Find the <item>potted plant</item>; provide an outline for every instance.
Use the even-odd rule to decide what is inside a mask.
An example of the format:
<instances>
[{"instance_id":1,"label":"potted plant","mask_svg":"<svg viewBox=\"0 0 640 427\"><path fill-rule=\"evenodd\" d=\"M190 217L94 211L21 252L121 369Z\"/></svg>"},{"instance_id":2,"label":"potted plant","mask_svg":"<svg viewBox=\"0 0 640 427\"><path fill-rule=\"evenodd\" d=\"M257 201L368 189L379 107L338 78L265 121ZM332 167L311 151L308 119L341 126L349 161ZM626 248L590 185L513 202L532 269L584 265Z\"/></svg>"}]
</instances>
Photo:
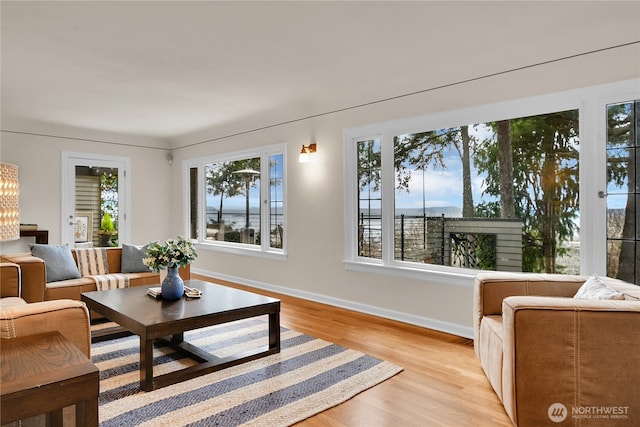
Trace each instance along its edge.
<instances>
[{"instance_id":1,"label":"potted plant","mask_svg":"<svg viewBox=\"0 0 640 427\"><path fill-rule=\"evenodd\" d=\"M167 275L161 283L161 291L163 299L176 299L181 298L184 292L184 284L178 273L178 268L186 266L196 259L197 255L196 250L192 242L182 237L175 239L169 239L164 243L152 242L148 244L145 258L142 262L154 272L157 272L163 269L167 268Z\"/></svg>"},{"instance_id":2,"label":"potted plant","mask_svg":"<svg viewBox=\"0 0 640 427\"><path fill-rule=\"evenodd\" d=\"M115 226L111 217L109 213L105 212L102 218L100 228L98 232L99 238L99 247L106 247L111 246L111 241L112 237L116 234Z\"/></svg>"}]
</instances>

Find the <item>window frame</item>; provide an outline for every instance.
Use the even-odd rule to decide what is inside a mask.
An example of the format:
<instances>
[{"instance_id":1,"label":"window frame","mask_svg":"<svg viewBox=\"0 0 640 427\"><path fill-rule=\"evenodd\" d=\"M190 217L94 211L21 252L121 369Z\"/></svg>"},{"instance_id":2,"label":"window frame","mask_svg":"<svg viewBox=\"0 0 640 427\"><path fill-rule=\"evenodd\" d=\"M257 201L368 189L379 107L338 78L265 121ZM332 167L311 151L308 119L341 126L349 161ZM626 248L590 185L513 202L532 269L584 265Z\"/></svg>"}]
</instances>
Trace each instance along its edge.
<instances>
[{"instance_id":1,"label":"window frame","mask_svg":"<svg viewBox=\"0 0 640 427\"><path fill-rule=\"evenodd\" d=\"M636 154L630 159L630 163L634 163L635 167L634 181L628 181L626 190L622 190L621 186L614 186L615 189L613 193L609 193L609 187L607 187L607 196L611 195L615 197L625 196L627 200L624 204L628 203L629 197L633 200L635 205L638 206L639 198L638 190L640 182L640 174L637 170L637 159L640 159L639 135L637 133L638 128L634 125L640 120L638 117L639 111L640 98L636 99L606 104L607 111L610 106L626 104L631 104L633 109L634 127L630 134L632 138L629 142L633 145L627 145L626 148L630 148ZM640 266L638 258L640 255L637 250L640 244L640 212L636 206L635 215L631 220L634 224L635 232L632 237L622 235L618 236L610 236L608 232L609 230L609 223L607 220L607 230L606 234L607 248L606 252L607 260L607 266L609 263L609 245L617 242L623 248L624 243L632 244L636 260L632 281L625 278L623 280L638 284L640 279ZM605 147L605 156L608 164L611 157L609 155L609 146ZM619 147L613 147L612 150L619 150L624 149ZM610 136L607 132L607 143ZM627 165L626 169L628 173L629 164Z\"/></svg>"},{"instance_id":2,"label":"window frame","mask_svg":"<svg viewBox=\"0 0 640 427\"><path fill-rule=\"evenodd\" d=\"M640 80L634 79L625 81L477 106L422 115L346 128L343 131L344 155L345 256L344 263L345 269L424 281L436 284L472 287L474 277L481 271L440 265L413 263L394 259L393 244L394 188L393 136L454 127L474 123L480 123L524 117L574 109L579 110L580 159L580 264L581 274L606 274L606 199L599 198L598 191L606 191L606 105L636 98L640 92ZM382 203L382 260L358 256L357 185L357 142L379 137L382 145L382 181L381 185Z\"/></svg>"},{"instance_id":3,"label":"window frame","mask_svg":"<svg viewBox=\"0 0 640 427\"><path fill-rule=\"evenodd\" d=\"M285 144L274 144L256 148L216 154L184 160L182 173L183 181L183 194L184 230L185 236L190 236L191 223L190 206L190 169L197 168L197 189L196 193L198 198L197 221L198 239L189 238L200 249L279 260L287 260L287 156ZM274 248L270 246L270 239L261 239L260 245L256 245L205 239L206 233L206 190L204 170L207 164L241 160L258 157L260 158L260 202L261 206L260 227L261 232L270 230L270 213L271 201L269 160L273 155L282 155L282 173L283 177L282 184L283 205L281 219L282 217L283 231L282 248Z\"/></svg>"}]
</instances>

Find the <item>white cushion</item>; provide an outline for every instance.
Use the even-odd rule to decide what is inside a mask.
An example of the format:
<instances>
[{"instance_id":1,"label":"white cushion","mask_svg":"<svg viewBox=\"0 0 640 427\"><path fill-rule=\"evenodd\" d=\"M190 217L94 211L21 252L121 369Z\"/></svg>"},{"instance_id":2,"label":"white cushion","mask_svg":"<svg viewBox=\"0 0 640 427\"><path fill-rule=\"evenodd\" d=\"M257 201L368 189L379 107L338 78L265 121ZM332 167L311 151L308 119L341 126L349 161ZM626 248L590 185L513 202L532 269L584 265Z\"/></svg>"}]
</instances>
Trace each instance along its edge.
<instances>
[{"instance_id":1,"label":"white cushion","mask_svg":"<svg viewBox=\"0 0 640 427\"><path fill-rule=\"evenodd\" d=\"M580 287L573 298L603 300L625 300L624 294L620 293L606 285L598 276L594 274Z\"/></svg>"}]
</instances>

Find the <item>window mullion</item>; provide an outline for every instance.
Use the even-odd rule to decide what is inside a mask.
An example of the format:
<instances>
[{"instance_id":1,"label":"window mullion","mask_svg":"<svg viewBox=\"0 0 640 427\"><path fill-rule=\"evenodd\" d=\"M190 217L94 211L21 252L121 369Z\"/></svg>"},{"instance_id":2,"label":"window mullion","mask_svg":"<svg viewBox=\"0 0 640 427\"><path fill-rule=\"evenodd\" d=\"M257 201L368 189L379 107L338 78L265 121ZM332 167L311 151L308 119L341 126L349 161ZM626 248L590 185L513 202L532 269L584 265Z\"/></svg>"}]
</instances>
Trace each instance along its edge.
<instances>
[{"instance_id":1,"label":"window mullion","mask_svg":"<svg viewBox=\"0 0 640 427\"><path fill-rule=\"evenodd\" d=\"M382 260L384 265L389 265L393 263L394 255L394 184L395 180L394 171L394 158L393 135L388 132L383 132L381 140L381 151L382 181L381 185L382 203Z\"/></svg>"},{"instance_id":2,"label":"window mullion","mask_svg":"<svg viewBox=\"0 0 640 427\"><path fill-rule=\"evenodd\" d=\"M345 135L346 142L345 147L345 154L344 173L346 186L345 189L345 198L344 203L345 209L344 222L346 231L344 252L346 259L352 260L357 258L358 252L357 248L358 244L357 232L358 228L358 220L357 215L359 202L357 188L358 184L357 138Z\"/></svg>"},{"instance_id":3,"label":"window mullion","mask_svg":"<svg viewBox=\"0 0 640 427\"><path fill-rule=\"evenodd\" d=\"M270 218L271 212L270 189L271 182L270 171L270 154L264 152L261 154L260 187L260 213L261 235L261 251L268 251L270 248Z\"/></svg>"},{"instance_id":4,"label":"window mullion","mask_svg":"<svg viewBox=\"0 0 640 427\"><path fill-rule=\"evenodd\" d=\"M197 219L198 223L198 241L202 243L206 241L206 234L207 230L206 221L206 183L205 164L200 162L197 166L198 174L198 180L197 178L198 187L197 191L198 195L198 215Z\"/></svg>"},{"instance_id":5,"label":"window mullion","mask_svg":"<svg viewBox=\"0 0 640 427\"><path fill-rule=\"evenodd\" d=\"M580 135L582 148L580 153L581 167L579 172L580 176L580 204L585 207L580 217L581 241L580 262L581 274L606 274L606 227L601 226L606 223L606 199L598 198L598 191L604 191L606 187L606 104L599 105L593 102L584 102L580 110Z\"/></svg>"}]
</instances>

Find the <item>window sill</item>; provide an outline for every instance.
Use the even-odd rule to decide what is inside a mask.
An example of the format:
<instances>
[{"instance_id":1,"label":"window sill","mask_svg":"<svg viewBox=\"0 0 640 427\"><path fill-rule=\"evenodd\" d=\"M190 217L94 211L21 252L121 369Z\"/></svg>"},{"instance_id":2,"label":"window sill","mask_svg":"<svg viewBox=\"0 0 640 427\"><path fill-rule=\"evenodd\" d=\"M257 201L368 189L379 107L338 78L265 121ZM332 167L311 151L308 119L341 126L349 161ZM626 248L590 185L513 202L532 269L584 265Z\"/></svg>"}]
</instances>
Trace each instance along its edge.
<instances>
[{"instance_id":1,"label":"window sill","mask_svg":"<svg viewBox=\"0 0 640 427\"><path fill-rule=\"evenodd\" d=\"M349 271L353 271L369 273L422 281L439 285L452 286L459 286L467 288L473 288L475 276L479 272L475 270L463 271L438 271L432 268L427 267L421 268L420 267L392 265L394 266L358 261L344 260L345 269Z\"/></svg>"},{"instance_id":2,"label":"window sill","mask_svg":"<svg viewBox=\"0 0 640 427\"><path fill-rule=\"evenodd\" d=\"M235 254L236 255L249 256L281 261L286 261L288 257L286 253L281 251L263 251L260 247L250 248L240 244L236 245L209 243L204 243L200 242L196 244L197 249L202 250L220 252Z\"/></svg>"}]
</instances>

